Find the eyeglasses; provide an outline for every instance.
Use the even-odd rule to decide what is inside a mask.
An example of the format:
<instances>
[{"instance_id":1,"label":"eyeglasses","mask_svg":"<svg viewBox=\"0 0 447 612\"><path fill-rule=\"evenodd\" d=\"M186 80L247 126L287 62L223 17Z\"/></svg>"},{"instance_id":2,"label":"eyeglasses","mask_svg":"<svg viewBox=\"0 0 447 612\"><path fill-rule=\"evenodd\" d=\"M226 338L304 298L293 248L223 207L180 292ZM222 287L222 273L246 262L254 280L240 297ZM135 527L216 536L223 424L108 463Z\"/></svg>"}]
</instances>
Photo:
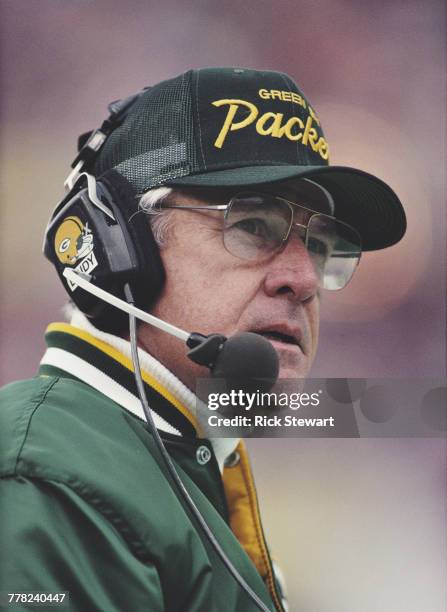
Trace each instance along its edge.
<instances>
[{"instance_id":1,"label":"eyeglasses","mask_svg":"<svg viewBox=\"0 0 447 612\"><path fill-rule=\"evenodd\" d=\"M361 257L361 237L354 228L330 215L318 212L280 197L263 193L248 192L236 194L227 204L197 206L160 204L161 209L207 210L224 212L223 235L223 242L227 251L240 259L252 261L265 261L284 248L292 232L296 231L308 251L318 277L320 287L331 290L337 290L345 287L353 275Z\"/></svg>"}]
</instances>

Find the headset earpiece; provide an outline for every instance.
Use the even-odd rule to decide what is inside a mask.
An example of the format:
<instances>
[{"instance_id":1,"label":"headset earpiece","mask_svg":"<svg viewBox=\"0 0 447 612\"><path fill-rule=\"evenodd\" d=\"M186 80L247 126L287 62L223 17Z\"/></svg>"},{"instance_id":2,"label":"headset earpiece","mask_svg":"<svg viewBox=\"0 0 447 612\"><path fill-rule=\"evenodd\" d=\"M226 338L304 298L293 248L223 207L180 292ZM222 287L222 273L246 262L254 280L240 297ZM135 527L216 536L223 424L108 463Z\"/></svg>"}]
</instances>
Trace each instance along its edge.
<instances>
[{"instance_id":1,"label":"headset earpiece","mask_svg":"<svg viewBox=\"0 0 447 612\"><path fill-rule=\"evenodd\" d=\"M96 181L90 175L88 187L82 187L83 176L79 178L70 193L57 207L47 228L44 246L44 254L54 264L68 294L77 307L91 319L93 324L101 330L117 334L126 331L129 323L127 315L68 281L62 274L66 266L91 277L94 284L120 298L124 297L123 288L125 283L130 283L137 307L148 311L162 288L165 276L159 250L152 233L147 216L139 213L137 195L129 182L116 171L110 169Z\"/></svg>"}]
</instances>

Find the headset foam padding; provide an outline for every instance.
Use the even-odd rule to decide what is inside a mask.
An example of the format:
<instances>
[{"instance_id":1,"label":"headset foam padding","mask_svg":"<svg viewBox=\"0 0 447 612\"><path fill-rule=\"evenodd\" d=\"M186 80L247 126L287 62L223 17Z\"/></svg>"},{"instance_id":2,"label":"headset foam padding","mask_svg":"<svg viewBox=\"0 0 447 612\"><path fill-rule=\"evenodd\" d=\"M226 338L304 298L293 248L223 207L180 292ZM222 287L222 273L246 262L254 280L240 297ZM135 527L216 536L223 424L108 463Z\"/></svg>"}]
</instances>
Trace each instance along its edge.
<instances>
[{"instance_id":1,"label":"headset foam padding","mask_svg":"<svg viewBox=\"0 0 447 612\"><path fill-rule=\"evenodd\" d=\"M124 300L124 285L129 282L137 307L148 311L158 296L166 278L159 250L152 233L148 216L138 208L138 197L130 183L114 170L110 170L96 181L96 194L103 207L91 201L88 190L81 177L72 190L59 204L54 212L46 231L44 247L45 256L52 262L70 298L82 312L86 314L95 326L104 331L120 334L128 330L128 315L91 294L64 277L64 270L68 268L88 276L93 284ZM102 207L110 211L112 216L107 215Z\"/></svg>"},{"instance_id":2,"label":"headset foam padding","mask_svg":"<svg viewBox=\"0 0 447 612\"><path fill-rule=\"evenodd\" d=\"M136 305L143 310L148 311L158 296L164 283L165 274L159 250L150 227L149 218L138 206L138 197L131 185L125 178L114 170L110 170L98 179L101 186L105 187L108 202L123 232L123 236L134 268L126 279L110 270L110 277L107 282L107 287L101 282L102 286L115 295L124 299L123 287L125 282L130 282ZM96 314L91 319L93 324L104 331L115 333L120 333L128 329L128 315L103 301Z\"/></svg>"}]
</instances>

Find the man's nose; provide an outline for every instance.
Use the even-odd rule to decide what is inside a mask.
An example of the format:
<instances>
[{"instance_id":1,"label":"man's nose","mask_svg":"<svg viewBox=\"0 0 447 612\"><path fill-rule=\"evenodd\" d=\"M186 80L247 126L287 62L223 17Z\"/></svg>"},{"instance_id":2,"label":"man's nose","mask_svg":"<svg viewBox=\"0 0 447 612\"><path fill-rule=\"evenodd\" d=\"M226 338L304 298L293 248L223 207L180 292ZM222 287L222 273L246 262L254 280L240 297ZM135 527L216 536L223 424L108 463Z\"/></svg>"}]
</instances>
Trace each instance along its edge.
<instances>
[{"instance_id":1,"label":"man's nose","mask_svg":"<svg viewBox=\"0 0 447 612\"><path fill-rule=\"evenodd\" d=\"M264 289L267 295L271 297L282 294L287 296L296 301L304 302L313 298L317 293L319 285L319 278L309 253L302 240L294 231L289 238L284 249L279 252L269 263L267 272L264 283Z\"/></svg>"}]
</instances>

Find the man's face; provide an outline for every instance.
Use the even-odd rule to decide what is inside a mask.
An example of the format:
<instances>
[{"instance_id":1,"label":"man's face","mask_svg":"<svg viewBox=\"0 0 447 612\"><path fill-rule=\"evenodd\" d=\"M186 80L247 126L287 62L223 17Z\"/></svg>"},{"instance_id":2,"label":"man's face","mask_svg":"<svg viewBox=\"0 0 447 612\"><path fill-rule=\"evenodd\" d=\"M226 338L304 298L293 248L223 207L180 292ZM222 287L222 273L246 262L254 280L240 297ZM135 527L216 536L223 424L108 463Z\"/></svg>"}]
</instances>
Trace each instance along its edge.
<instances>
[{"instance_id":1,"label":"man's face","mask_svg":"<svg viewBox=\"0 0 447 612\"><path fill-rule=\"evenodd\" d=\"M189 332L199 332L203 334L218 333L228 336L247 331L262 333L271 341L279 357L280 378L304 378L308 375L317 348L319 324L319 306L318 279L309 255L300 238L292 233L284 249L261 262L242 260L228 252L222 243L223 211L172 210L167 240L160 253L166 270L166 281L163 291L151 312L156 316ZM186 357L188 349L182 342L151 326L144 324L139 329L139 340L142 347L158 359L190 388L194 391L196 378L209 376L209 370L194 363ZM208 191L205 199L204 192L190 190L170 197L169 203L181 205L219 204L228 202L228 192L214 192L211 199ZM293 201L293 193L284 188L270 187L255 190L272 192Z\"/></svg>"}]
</instances>

